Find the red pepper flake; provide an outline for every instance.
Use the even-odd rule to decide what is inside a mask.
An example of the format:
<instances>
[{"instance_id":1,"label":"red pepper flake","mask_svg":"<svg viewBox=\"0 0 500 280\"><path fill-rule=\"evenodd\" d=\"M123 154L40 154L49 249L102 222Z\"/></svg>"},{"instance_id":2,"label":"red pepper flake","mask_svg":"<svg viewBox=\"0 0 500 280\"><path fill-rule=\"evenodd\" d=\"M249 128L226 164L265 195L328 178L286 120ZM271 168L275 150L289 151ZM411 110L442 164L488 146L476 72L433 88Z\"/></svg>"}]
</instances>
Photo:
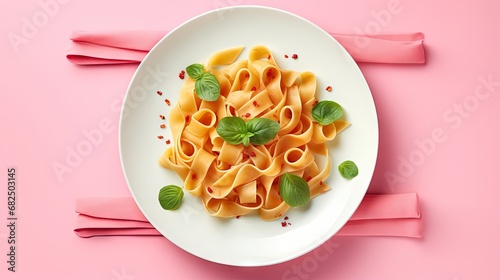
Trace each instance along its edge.
<instances>
[{"instance_id":1,"label":"red pepper flake","mask_svg":"<svg viewBox=\"0 0 500 280\"><path fill-rule=\"evenodd\" d=\"M179 78L182 79L186 78L185 77L185 70L182 70L179 74Z\"/></svg>"},{"instance_id":2,"label":"red pepper flake","mask_svg":"<svg viewBox=\"0 0 500 280\"><path fill-rule=\"evenodd\" d=\"M319 184L322 185L324 184L323 181L320 181Z\"/></svg>"},{"instance_id":3,"label":"red pepper flake","mask_svg":"<svg viewBox=\"0 0 500 280\"><path fill-rule=\"evenodd\" d=\"M165 116L163 115L159 115L160 119L165 120Z\"/></svg>"},{"instance_id":4,"label":"red pepper flake","mask_svg":"<svg viewBox=\"0 0 500 280\"><path fill-rule=\"evenodd\" d=\"M256 89L255 85L254 88L253 86L251 90L253 91L257 90Z\"/></svg>"},{"instance_id":5,"label":"red pepper flake","mask_svg":"<svg viewBox=\"0 0 500 280\"><path fill-rule=\"evenodd\" d=\"M190 116L188 115L185 116L185 121L186 123L190 121Z\"/></svg>"},{"instance_id":6,"label":"red pepper flake","mask_svg":"<svg viewBox=\"0 0 500 280\"><path fill-rule=\"evenodd\" d=\"M234 217L236 218L237 219L238 219L242 216L238 215Z\"/></svg>"},{"instance_id":7,"label":"red pepper flake","mask_svg":"<svg viewBox=\"0 0 500 280\"><path fill-rule=\"evenodd\" d=\"M207 190L209 193L213 193L213 190L209 187L208 186Z\"/></svg>"},{"instance_id":8,"label":"red pepper flake","mask_svg":"<svg viewBox=\"0 0 500 280\"><path fill-rule=\"evenodd\" d=\"M161 128L163 129L167 127L166 126L165 124L161 124L160 127Z\"/></svg>"},{"instance_id":9,"label":"red pepper flake","mask_svg":"<svg viewBox=\"0 0 500 280\"><path fill-rule=\"evenodd\" d=\"M242 153L242 159L244 160L249 158L249 155L247 153L243 152Z\"/></svg>"},{"instance_id":10,"label":"red pepper flake","mask_svg":"<svg viewBox=\"0 0 500 280\"><path fill-rule=\"evenodd\" d=\"M271 68L267 70L266 74L269 79L270 76L271 78L273 73L272 69L273 68Z\"/></svg>"},{"instance_id":11,"label":"red pepper flake","mask_svg":"<svg viewBox=\"0 0 500 280\"><path fill-rule=\"evenodd\" d=\"M267 58L268 60L271 59L271 55L269 54Z\"/></svg>"},{"instance_id":12,"label":"red pepper flake","mask_svg":"<svg viewBox=\"0 0 500 280\"><path fill-rule=\"evenodd\" d=\"M192 173L191 178L193 180L195 180L197 176L195 173Z\"/></svg>"},{"instance_id":13,"label":"red pepper flake","mask_svg":"<svg viewBox=\"0 0 500 280\"><path fill-rule=\"evenodd\" d=\"M286 58L290 57L286 54L283 56Z\"/></svg>"},{"instance_id":14,"label":"red pepper flake","mask_svg":"<svg viewBox=\"0 0 500 280\"><path fill-rule=\"evenodd\" d=\"M162 91L157 91L157 94L161 96L163 94Z\"/></svg>"},{"instance_id":15,"label":"red pepper flake","mask_svg":"<svg viewBox=\"0 0 500 280\"><path fill-rule=\"evenodd\" d=\"M331 92L332 91L332 87L331 86L327 86L326 89L326 91Z\"/></svg>"},{"instance_id":16,"label":"red pepper flake","mask_svg":"<svg viewBox=\"0 0 500 280\"><path fill-rule=\"evenodd\" d=\"M168 145L171 144L171 140L166 140L166 144Z\"/></svg>"},{"instance_id":17,"label":"red pepper flake","mask_svg":"<svg viewBox=\"0 0 500 280\"><path fill-rule=\"evenodd\" d=\"M316 106L314 105L318 104L318 100L315 100L313 104L311 105Z\"/></svg>"},{"instance_id":18,"label":"red pepper flake","mask_svg":"<svg viewBox=\"0 0 500 280\"><path fill-rule=\"evenodd\" d=\"M290 217L286 216L282 219L285 220L281 222L281 226L284 227L290 226L293 225L289 222L286 222L290 219L288 218Z\"/></svg>"},{"instance_id":19,"label":"red pepper flake","mask_svg":"<svg viewBox=\"0 0 500 280\"><path fill-rule=\"evenodd\" d=\"M258 107L260 106L257 101L253 101L253 104L252 102L253 106Z\"/></svg>"},{"instance_id":20,"label":"red pepper flake","mask_svg":"<svg viewBox=\"0 0 500 280\"><path fill-rule=\"evenodd\" d=\"M243 117L248 118L252 115L249 113L245 113L247 114L243 115Z\"/></svg>"},{"instance_id":21,"label":"red pepper flake","mask_svg":"<svg viewBox=\"0 0 500 280\"><path fill-rule=\"evenodd\" d=\"M169 99L165 99L165 103L169 106L171 105L171 103Z\"/></svg>"},{"instance_id":22,"label":"red pepper flake","mask_svg":"<svg viewBox=\"0 0 500 280\"><path fill-rule=\"evenodd\" d=\"M256 157L256 156L255 152L251 151L249 153L250 158L251 157Z\"/></svg>"},{"instance_id":23,"label":"red pepper flake","mask_svg":"<svg viewBox=\"0 0 500 280\"><path fill-rule=\"evenodd\" d=\"M159 139L163 139L165 137L161 135L160 135L156 137Z\"/></svg>"},{"instance_id":24,"label":"red pepper flake","mask_svg":"<svg viewBox=\"0 0 500 280\"><path fill-rule=\"evenodd\" d=\"M309 176L304 180L307 182L309 182L312 178L313 177Z\"/></svg>"},{"instance_id":25,"label":"red pepper flake","mask_svg":"<svg viewBox=\"0 0 500 280\"><path fill-rule=\"evenodd\" d=\"M293 59L297 59L298 57L298 55L297 54L293 54L292 57Z\"/></svg>"}]
</instances>

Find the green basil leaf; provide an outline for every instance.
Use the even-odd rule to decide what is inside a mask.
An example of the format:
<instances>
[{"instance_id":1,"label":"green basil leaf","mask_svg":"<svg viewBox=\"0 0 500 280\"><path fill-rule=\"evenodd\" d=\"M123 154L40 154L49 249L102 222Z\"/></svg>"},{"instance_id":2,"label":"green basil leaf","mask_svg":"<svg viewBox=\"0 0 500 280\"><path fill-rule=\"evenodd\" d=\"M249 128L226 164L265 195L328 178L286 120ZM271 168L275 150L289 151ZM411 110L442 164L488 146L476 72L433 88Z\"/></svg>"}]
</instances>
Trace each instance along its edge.
<instances>
[{"instance_id":1,"label":"green basil leaf","mask_svg":"<svg viewBox=\"0 0 500 280\"><path fill-rule=\"evenodd\" d=\"M343 162L338 166L338 170L342 177L346 178L347 179L351 179L357 176L359 172L357 166L353 161L347 160Z\"/></svg>"},{"instance_id":2,"label":"green basil leaf","mask_svg":"<svg viewBox=\"0 0 500 280\"><path fill-rule=\"evenodd\" d=\"M289 206L294 207L298 207L307 204L310 198L310 190L307 182L301 177L297 175L285 172L280 178L279 186L280 194L283 199Z\"/></svg>"},{"instance_id":3,"label":"green basil leaf","mask_svg":"<svg viewBox=\"0 0 500 280\"><path fill-rule=\"evenodd\" d=\"M187 67L186 68L186 72L191 78L196 80L200 78L201 78L204 72L204 66L200 64L192 64Z\"/></svg>"},{"instance_id":4,"label":"green basil leaf","mask_svg":"<svg viewBox=\"0 0 500 280\"><path fill-rule=\"evenodd\" d=\"M250 142L250 138L249 136L245 136L245 138L244 136L241 142L245 147L249 147L248 146Z\"/></svg>"},{"instance_id":5,"label":"green basil leaf","mask_svg":"<svg viewBox=\"0 0 500 280\"><path fill-rule=\"evenodd\" d=\"M233 116L229 117L225 117L219 120L216 130L220 137L227 142L231 144L236 145L242 143L242 142L248 146L249 139L252 134L248 132L245 122L242 118Z\"/></svg>"},{"instance_id":6,"label":"green basil leaf","mask_svg":"<svg viewBox=\"0 0 500 280\"><path fill-rule=\"evenodd\" d=\"M215 101L219 98L220 94L220 85L218 81L214 75L205 71L195 82L195 91L199 98L206 101Z\"/></svg>"},{"instance_id":7,"label":"green basil leaf","mask_svg":"<svg viewBox=\"0 0 500 280\"><path fill-rule=\"evenodd\" d=\"M181 187L173 185L168 185L160 189L158 197L159 202L163 209L168 210L174 210L179 208L181 204L184 194L184 193Z\"/></svg>"},{"instance_id":8,"label":"green basil leaf","mask_svg":"<svg viewBox=\"0 0 500 280\"><path fill-rule=\"evenodd\" d=\"M265 118L255 118L251 119L246 123L247 129L250 132L254 135L250 137L250 141L252 144L259 145L265 144L275 138L279 131L280 127L279 123L273 120Z\"/></svg>"},{"instance_id":9,"label":"green basil leaf","mask_svg":"<svg viewBox=\"0 0 500 280\"><path fill-rule=\"evenodd\" d=\"M312 109L312 118L320 124L323 125L327 125L340 118L343 114L343 110L341 106L337 103L333 101L328 100L324 100L317 103Z\"/></svg>"}]
</instances>

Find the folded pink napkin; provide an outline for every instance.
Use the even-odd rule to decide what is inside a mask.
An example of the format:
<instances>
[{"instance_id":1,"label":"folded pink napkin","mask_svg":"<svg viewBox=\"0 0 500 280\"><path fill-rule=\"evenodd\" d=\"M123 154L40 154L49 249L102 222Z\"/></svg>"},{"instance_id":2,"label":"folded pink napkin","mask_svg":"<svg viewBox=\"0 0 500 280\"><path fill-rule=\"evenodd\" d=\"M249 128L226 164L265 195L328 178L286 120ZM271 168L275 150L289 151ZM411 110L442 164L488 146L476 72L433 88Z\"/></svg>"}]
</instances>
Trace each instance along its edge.
<instances>
[{"instance_id":1,"label":"folded pink napkin","mask_svg":"<svg viewBox=\"0 0 500 280\"><path fill-rule=\"evenodd\" d=\"M68 60L76 64L85 65L114 64L140 63L145 56L156 43L168 33L164 31L138 30L119 30L115 31L74 31L70 38L72 41L72 46L66 56ZM422 33L394 34L361 35L345 34L336 34L330 33L350 54L356 62L387 63L405 63L420 64L425 62L425 54L423 44L424 37Z\"/></svg>"},{"instance_id":2,"label":"folded pink napkin","mask_svg":"<svg viewBox=\"0 0 500 280\"><path fill-rule=\"evenodd\" d=\"M394 236L418 238L422 237L422 220L418 203L418 197L414 192L405 194L397 194L381 195L367 194L354 214L346 224L336 235L341 236ZM76 200L76 211L78 215L76 221L75 233L81 237L135 235L148 236L156 236L161 235L145 218L132 197L86 197Z\"/></svg>"}]
</instances>

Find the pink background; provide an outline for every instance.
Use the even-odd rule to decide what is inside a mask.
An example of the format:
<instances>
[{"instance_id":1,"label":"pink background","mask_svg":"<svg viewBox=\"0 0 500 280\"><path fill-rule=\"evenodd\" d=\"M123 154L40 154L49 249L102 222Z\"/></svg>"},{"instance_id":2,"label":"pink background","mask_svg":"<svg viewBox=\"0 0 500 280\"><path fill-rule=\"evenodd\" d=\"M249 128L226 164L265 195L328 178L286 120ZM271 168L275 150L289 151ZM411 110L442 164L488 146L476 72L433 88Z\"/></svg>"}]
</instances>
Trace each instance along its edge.
<instances>
[{"instance_id":1,"label":"pink background","mask_svg":"<svg viewBox=\"0 0 500 280\"><path fill-rule=\"evenodd\" d=\"M150 0L132 1L27 0L1 3L0 22L1 47L0 138L0 279L103 279L107 280L188 279L435 279L443 280L500 279L499 175L500 159L499 107L500 103L500 69L499 2L494 0L466 1L359 0L353 1L272 1L240 0L168 1ZM68 62L64 56L70 45L69 35L74 30L139 29L171 29L192 17L215 8L243 4L271 5L304 16L329 32L356 33L424 32L428 63L424 65L360 65L372 90L379 114L380 130L380 148L377 167L369 192L380 193L418 192L425 221L424 237L420 239L373 237L333 237L327 244L300 258L277 265L259 268L237 268L210 263L188 254L161 237L121 237L82 239L73 234L75 217L74 202L77 197L87 195L127 195L128 191L120 166L117 142L119 115L118 108L136 66L81 67ZM17 168L18 245L16 273L7 272L7 169L10 165ZM87 155L59 179L53 169L54 162L64 163L69 151L86 139L83 132L98 129L101 122L110 120L112 126ZM9 37L21 36L27 21L37 21L39 26L25 35L23 42L17 45L10 42ZM46 9L42 3L53 3L48 18ZM397 13L387 11L389 5L397 5ZM387 175L400 176L397 181L387 179ZM441 132L441 137L430 142L434 134Z\"/></svg>"}]
</instances>

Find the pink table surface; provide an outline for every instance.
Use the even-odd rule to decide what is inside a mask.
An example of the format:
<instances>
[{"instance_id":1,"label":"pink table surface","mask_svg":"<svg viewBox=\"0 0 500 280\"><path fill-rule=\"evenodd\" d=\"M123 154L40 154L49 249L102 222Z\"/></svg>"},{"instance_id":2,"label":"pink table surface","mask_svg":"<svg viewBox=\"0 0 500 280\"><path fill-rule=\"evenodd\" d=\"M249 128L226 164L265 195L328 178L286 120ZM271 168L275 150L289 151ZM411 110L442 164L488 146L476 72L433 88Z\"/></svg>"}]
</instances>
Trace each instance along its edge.
<instances>
[{"instance_id":1,"label":"pink table surface","mask_svg":"<svg viewBox=\"0 0 500 280\"><path fill-rule=\"evenodd\" d=\"M0 138L0 279L94 279L117 280L178 279L434 279L444 280L500 279L499 175L500 159L499 107L500 103L500 35L498 31L500 2L492 0L474 1L387 0L325 1L188 0L171 2L151 0L129 1L26 0L2 2L0 21L1 47ZM204 261L185 252L161 237L78 238L73 232L75 216L74 202L77 197L89 195L127 195L128 191L120 166L117 139L120 106L127 86L136 66L86 68L69 63L64 56L70 45L69 36L73 30L130 29L170 29L200 13L221 7L242 4L268 5L290 11L309 19L328 31L340 33L424 32L428 63L424 65L360 65L372 90L379 115L380 129L380 151L370 192L381 193L418 192L425 221L424 237L420 239L372 237L334 237L324 245L297 259L281 264L259 268L228 267ZM13 166L17 169L17 240L16 272L8 272L9 237L7 199L7 169ZM59 177L54 170L54 163L64 163L70 151L86 140L85 133L101 129L102 139L94 144L89 152Z\"/></svg>"}]
</instances>

